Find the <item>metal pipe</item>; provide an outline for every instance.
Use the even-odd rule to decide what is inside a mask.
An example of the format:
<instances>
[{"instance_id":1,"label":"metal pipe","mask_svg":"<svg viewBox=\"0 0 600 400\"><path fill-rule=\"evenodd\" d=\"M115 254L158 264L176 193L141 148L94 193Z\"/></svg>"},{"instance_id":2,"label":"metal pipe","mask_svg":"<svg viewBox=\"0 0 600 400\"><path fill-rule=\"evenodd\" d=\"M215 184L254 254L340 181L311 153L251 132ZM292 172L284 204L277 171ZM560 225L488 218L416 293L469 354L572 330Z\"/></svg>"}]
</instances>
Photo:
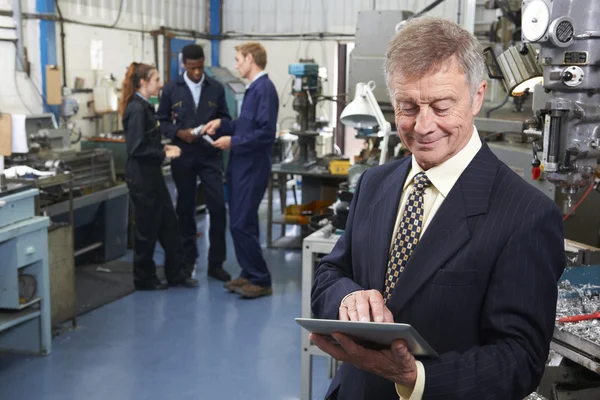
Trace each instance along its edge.
<instances>
[{"instance_id":1,"label":"metal pipe","mask_svg":"<svg viewBox=\"0 0 600 400\"><path fill-rule=\"evenodd\" d=\"M16 25L17 47L17 70L23 72L21 71L26 71L25 58L23 39L22 19L21 0L13 0L13 19Z\"/></svg>"},{"instance_id":2,"label":"metal pipe","mask_svg":"<svg viewBox=\"0 0 600 400\"><path fill-rule=\"evenodd\" d=\"M102 242L98 242L80 249L74 252L74 257L77 257L83 254L87 253L103 246L105 244Z\"/></svg>"},{"instance_id":3,"label":"metal pipe","mask_svg":"<svg viewBox=\"0 0 600 400\"><path fill-rule=\"evenodd\" d=\"M336 106L337 110L335 136L336 145L340 148L341 154L344 154L345 148L345 127L341 120L341 115L346 104L346 98L345 94L347 90L346 84L347 70L346 59L347 61L347 44L338 44L338 58L337 85L338 89Z\"/></svg>"},{"instance_id":4,"label":"metal pipe","mask_svg":"<svg viewBox=\"0 0 600 400\"><path fill-rule=\"evenodd\" d=\"M59 15L59 19L61 32L60 37L61 35L61 51L62 67L63 83L63 87L67 87L67 75L66 54L66 50L65 39L66 35L65 32L64 19L59 4L58 0L55 0L56 8Z\"/></svg>"}]
</instances>

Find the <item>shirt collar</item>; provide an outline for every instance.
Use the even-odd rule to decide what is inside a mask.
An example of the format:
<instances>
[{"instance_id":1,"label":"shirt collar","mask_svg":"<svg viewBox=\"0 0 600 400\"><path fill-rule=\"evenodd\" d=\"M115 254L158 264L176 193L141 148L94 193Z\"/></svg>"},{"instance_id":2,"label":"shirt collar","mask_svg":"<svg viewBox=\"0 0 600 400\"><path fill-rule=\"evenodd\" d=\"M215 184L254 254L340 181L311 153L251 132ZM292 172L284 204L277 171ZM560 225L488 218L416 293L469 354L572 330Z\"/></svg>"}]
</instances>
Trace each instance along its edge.
<instances>
[{"instance_id":1,"label":"shirt collar","mask_svg":"<svg viewBox=\"0 0 600 400\"><path fill-rule=\"evenodd\" d=\"M264 71L259 72L254 78L246 87L247 90L255 81L256 81L263 76L267 75L267 72L263 70Z\"/></svg>"},{"instance_id":2,"label":"shirt collar","mask_svg":"<svg viewBox=\"0 0 600 400\"><path fill-rule=\"evenodd\" d=\"M204 82L205 78L205 74L203 74L201 79L198 83L194 82L188 77L187 73L186 71L183 75L184 79L188 86L193 87L201 87L201 86Z\"/></svg>"},{"instance_id":3,"label":"shirt collar","mask_svg":"<svg viewBox=\"0 0 600 400\"><path fill-rule=\"evenodd\" d=\"M481 140L479 137L476 127L473 127L473 132L469 141L465 147L452 157L440 165L433 167L426 171L427 176L431 182L445 199L461 175L482 147ZM412 161L411 169L404 184L404 190L412 183L414 176L423 170L413 156Z\"/></svg>"},{"instance_id":4,"label":"shirt collar","mask_svg":"<svg viewBox=\"0 0 600 400\"><path fill-rule=\"evenodd\" d=\"M149 100L144 97L143 95L138 92L135 92L136 95L143 100L149 104L150 104Z\"/></svg>"}]
</instances>

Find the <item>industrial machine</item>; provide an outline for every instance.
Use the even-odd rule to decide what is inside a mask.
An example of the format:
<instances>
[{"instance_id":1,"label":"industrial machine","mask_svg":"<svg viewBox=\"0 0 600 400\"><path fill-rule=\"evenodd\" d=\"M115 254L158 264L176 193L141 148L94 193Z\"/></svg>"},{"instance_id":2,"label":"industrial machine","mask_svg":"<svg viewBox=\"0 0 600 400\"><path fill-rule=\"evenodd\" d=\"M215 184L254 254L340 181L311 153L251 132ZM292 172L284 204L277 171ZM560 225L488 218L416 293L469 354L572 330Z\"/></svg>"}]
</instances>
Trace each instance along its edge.
<instances>
[{"instance_id":1,"label":"industrial machine","mask_svg":"<svg viewBox=\"0 0 600 400\"><path fill-rule=\"evenodd\" d=\"M36 205L38 215L48 215L54 223L72 223L74 228L75 246L74 256L84 256L100 262L112 260L124 255L126 248L127 228L128 191L125 185L117 182L114 167L112 153L105 149L99 149L76 151L71 148L72 131L66 127L57 127L53 114L27 116L25 123L28 153L14 153L5 160L8 173L11 169L17 171L4 181L10 185L18 185L22 184L39 189Z\"/></svg>"},{"instance_id":2,"label":"industrial machine","mask_svg":"<svg viewBox=\"0 0 600 400\"><path fill-rule=\"evenodd\" d=\"M228 69L223 67L216 67L206 67L205 72L207 75L219 81L224 85L227 105L232 118L235 119L239 116L243 99L245 94L246 86L243 81L242 81Z\"/></svg>"},{"instance_id":3,"label":"industrial machine","mask_svg":"<svg viewBox=\"0 0 600 400\"><path fill-rule=\"evenodd\" d=\"M319 76L319 66L311 60L300 60L299 63L289 64L289 74L293 76L292 90L293 102L293 109L296 113L296 119L290 132L297 137L298 154L291 161L282 163L281 166L287 170L308 170L315 166L317 161L316 146L316 141L319 134L319 126L316 116L316 111L317 103L322 93L322 88Z\"/></svg>"},{"instance_id":4,"label":"industrial machine","mask_svg":"<svg viewBox=\"0 0 600 400\"><path fill-rule=\"evenodd\" d=\"M383 68L388 41L394 36L402 21L414 16L413 12L401 10L359 11L355 36L355 46L350 55L348 87L349 91L349 99L355 99L361 83L368 83L373 96L385 119L390 123L392 131L395 131L395 125L393 108L387 90L387 83L383 72ZM357 138L364 140L364 149L357 158L357 162L362 170L379 164L383 152L387 160L399 157L403 154L395 150L401 142L396 134L390 134L386 144L382 143L385 136L380 134L381 127L364 127L357 129ZM384 144L386 149L382 151Z\"/></svg>"},{"instance_id":5,"label":"industrial machine","mask_svg":"<svg viewBox=\"0 0 600 400\"><path fill-rule=\"evenodd\" d=\"M487 48L486 57L490 77L502 80L506 93L514 99L522 99L521 104L527 105L521 113L499 108L494 118L476 117L476 125L481 135L490 140L490 147L498 157L533 185L545 193L560 206L565 217L565 237L597 247L600 246L600 215L597 211L600 194L594 190L599 140L597 127L600 117L596 57L599 51L596 47L597 40L591 16L597 16L599 6L593 2L556 1L540 1L524 1L520 10L513 2L501 1L504 14L522 15L522 23L518 25L522 34L522 42L510 46L497 57Z\"/></svg>"},{"instance_id":6,"label":"industrial machine","mask_svg":"<svg viewBox=\"0 0 600 400\"><path fill-rule=\"evenodd\" d=\"M516 97L530 95L532 114L525 122L522 138L527 139L525 143L501 144L490 143L490 148L510 166L518 165L523 177L546 193L560 205L565 216L565 236L569 239L585 234L585 243L566 244L569 266L560 280L556 327L551 346L552 352L539 392L549 399L600 399L600 325L596 322L600 308L600 252L598 248L600 221L598 193L594 190L598 166L600 139L598 128L600 121L600 67L598 60L600 53L600 33L596 27L600 14L600 2L593 1L550 0L526 0L522 2L521 20L522 43L513 45L497 57L487 57L490 77L501 79L509 95Z\"/></svg>"}]
</instances>

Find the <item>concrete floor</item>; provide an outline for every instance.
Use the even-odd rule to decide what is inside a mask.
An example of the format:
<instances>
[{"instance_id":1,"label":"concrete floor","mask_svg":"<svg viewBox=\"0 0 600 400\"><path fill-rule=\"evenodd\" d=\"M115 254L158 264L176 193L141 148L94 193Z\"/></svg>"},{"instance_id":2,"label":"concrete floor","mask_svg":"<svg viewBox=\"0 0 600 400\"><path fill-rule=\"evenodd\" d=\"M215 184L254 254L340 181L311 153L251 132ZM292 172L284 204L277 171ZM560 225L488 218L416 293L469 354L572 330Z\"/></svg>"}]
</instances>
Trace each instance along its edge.
<instances>
[{"instance_id":1,"label":"concrete floor","mask_svg":"<svg viewBox=\"0 0 600 400\"><path fill-rule=\"evenodd\" d=\"M285 400L298 399L300 391L300 349L301 331L293 319L301 314L301 252L264 249L264 254L273 276L273 296L252 300L245 300L227 292L218 281L207 279L205 262L197 273L202 285L199 289L174 288L164 292L137 292L78 318L78 328L53 339L53 354L47 357L0 355L0 399L96 400L145 399L239 399ZM326 358L315 357L313 373L313 398L322 399L329 384ZM224 267L235 277L239 271L230 240L228 236L228 259ZM208 244L206 235L199 239L201 254L200 260L204 260ZM199 229L204 230L207 222L205 216L199 216ZM162 262L162 250L157 248L157 261ZM263 245L265 228L263 223L262 235ZM260 220L265 221L263 209Z\"/></svg>"}]
</instances>

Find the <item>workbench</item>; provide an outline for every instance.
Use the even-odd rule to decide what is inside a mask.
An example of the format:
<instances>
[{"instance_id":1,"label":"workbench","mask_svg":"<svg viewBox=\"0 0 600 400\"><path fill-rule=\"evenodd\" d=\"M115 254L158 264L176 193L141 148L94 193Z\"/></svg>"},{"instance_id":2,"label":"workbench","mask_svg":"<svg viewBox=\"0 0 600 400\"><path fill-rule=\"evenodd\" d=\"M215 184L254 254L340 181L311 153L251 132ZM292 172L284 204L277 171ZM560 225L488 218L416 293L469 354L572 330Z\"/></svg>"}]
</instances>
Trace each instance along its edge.
<instances>
[{"instance_id":1,"label":"workbench","mask_svg":"<svg viewBox=\"0 0 600 400\"><path fill-rule=\"evenodd\" d=\"M43 355L51 354L51 319L48 260L48 234L49 218L34 216L34 199L38 192L36 188L0 196L0 261L0 322L0 351L7 351ZM33 296L29 298L23 298L23 282L29 282Z\"/></svg>"},{"instance_id":2,"label":"workbench","mask_svg":"<svg viewBox=\"0 0 600 400\"><path fill-rule=\"evenodd\" d=\"M338 189L340 183L347 181L348 175L335 175L315 169L309 170L290 170L281 167L281 164L273 164L268 186L267 236L267 248L290 248L300 249L302 244L302 235L298 236L286 236L286 226L296 224L285 220L284 215L285 209L287 205L286 180L286 175L294 175L302 177L301 193L301 200L304 205L316 200L335 201ZM274 216L273 209L273 177L277 178L281 204L281 216ZM273 239L273 225L281 225L281 234L279 238Z\"/></svg>"},{"instance_id":3,"label":"workbench","mask_svg":"<svg viewBox=\"0 0 600 400\"><path fill-rule=\"evenodd\" d=\"M313 282L315 269L318 261L322 256L330 253L341 235L333 232L333 228L329 225L315 232L308 236L303 240L302 251L302 287L301 314L302 318L312 318L311 303L311 290ZM331 379L335 372L336 364L335 360L321 350L316 346L310 343L308 336L309 332L301 327L301 400L310 400L312 393L312 356L323 356L329 358L330 372L329 374Z\"/></svg>"}]
</instances>

